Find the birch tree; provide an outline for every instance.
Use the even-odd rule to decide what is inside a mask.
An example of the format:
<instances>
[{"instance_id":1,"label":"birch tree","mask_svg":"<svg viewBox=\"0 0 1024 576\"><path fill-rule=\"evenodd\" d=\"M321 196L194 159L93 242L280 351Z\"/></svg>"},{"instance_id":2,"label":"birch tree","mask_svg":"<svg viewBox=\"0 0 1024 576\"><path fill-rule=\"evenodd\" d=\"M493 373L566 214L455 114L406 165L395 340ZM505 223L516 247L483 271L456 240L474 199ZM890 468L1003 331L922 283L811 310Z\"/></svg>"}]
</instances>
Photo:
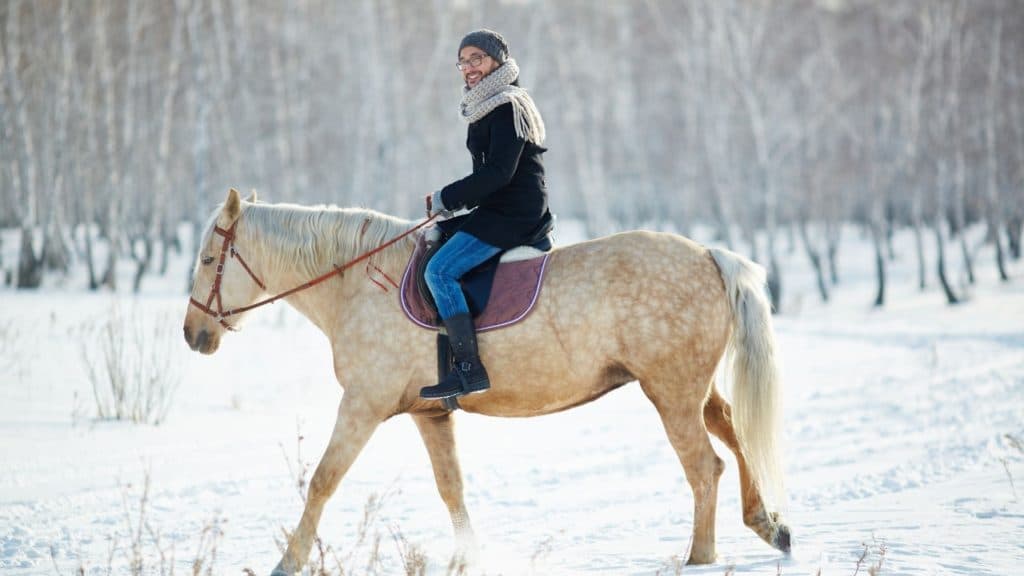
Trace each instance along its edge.
<instances>
[{"instance_id":1,"label":"birch tree","mask_svg":"<svg viewBox=\"0 0 1024 576\"><path fill-rule=\"evenodd\" d=\"M999 82L1002 35L1002 20L997 18L991 41L991 54L988 68L989 84L987 94L985 137L987 179L986 216L988 231L988 239L993 242L998 273L1001 281L1006 282L1009 278L1006 268L1000 232L1001 219L1000 215L998 177L998 159L996 147L996 139L997 95Z\"/></svg>"},{"instance_id":2,"label":"birch tree","mask_svg":"<svg viewBox=\"0 0 1024 576\"><path fill-rule=\"evenodd\" d=\"M13 0L9 6L6 24L5 45L6 61L5 80L14 128L14 142L16 166L11 171L14 188L20 191L20 197L17 205L20 213L16 216L20 227L20 246L15 285L19 288L34 288L40 285L42 278L41 262L34 246L34 229L37 223L36 157L33 144L33 128L28 119L26 95L23 91L19 71L21 61L23 41L21 37L22 0Z\"/></svg>"}]
</instances>

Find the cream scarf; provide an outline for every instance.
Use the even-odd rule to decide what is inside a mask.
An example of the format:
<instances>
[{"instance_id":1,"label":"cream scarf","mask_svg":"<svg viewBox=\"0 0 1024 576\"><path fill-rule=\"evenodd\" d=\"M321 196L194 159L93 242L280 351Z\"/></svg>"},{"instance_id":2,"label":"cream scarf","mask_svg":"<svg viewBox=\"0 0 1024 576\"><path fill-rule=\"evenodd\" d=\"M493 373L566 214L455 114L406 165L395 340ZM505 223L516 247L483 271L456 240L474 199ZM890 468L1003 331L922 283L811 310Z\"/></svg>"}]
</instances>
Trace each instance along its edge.
<instances>
[{"instance_id":1,"label":"cream scarf","mask_svg":"<svg viewBox=\"0 0 1024 576\"><path fill-rule=\"evenodd\" d=\"M467 123L473 123L481 119L497 107L509 102L513 104L515 126L518 137L541 146L546 136L544 123L534 101L525 89L511 84L519 77L519 69L514 59L509 58L503 65L493 71L472 88L465 87L461 105L461 114Z\"/></svg>"}]
</instances>

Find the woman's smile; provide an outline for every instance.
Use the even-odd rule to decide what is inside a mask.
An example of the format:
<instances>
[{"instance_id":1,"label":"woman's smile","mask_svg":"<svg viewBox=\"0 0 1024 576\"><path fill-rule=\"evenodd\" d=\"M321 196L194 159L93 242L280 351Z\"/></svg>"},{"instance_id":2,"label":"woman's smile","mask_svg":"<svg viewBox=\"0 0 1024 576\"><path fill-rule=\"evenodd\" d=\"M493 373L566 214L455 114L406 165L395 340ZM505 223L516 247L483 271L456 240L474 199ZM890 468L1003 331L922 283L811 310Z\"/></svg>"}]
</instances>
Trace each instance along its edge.
<instances>
[{"instance_id":1,"label":"woman's smile","mask_svg":"<svg viewBox=\"0 0 1024 576\"><path fill-rule=\"evenodd\" d=\"M483 74L478 71L474 70L465 74L466 84L472 88L474 86L483 78Z\"/></svg>"},{"instance_id":2,"label":"woman's smile","mask_svg":"<svg viewBox=\"0 0 1024 576\"><path fill-rule=\"evenodd\" d=\"M484 51L474 46L466 46L460 52L458 64L466 84L469 88L473 88L486 76L494 70L499 67L498 63Z\"/></svg>"}]
</instances>

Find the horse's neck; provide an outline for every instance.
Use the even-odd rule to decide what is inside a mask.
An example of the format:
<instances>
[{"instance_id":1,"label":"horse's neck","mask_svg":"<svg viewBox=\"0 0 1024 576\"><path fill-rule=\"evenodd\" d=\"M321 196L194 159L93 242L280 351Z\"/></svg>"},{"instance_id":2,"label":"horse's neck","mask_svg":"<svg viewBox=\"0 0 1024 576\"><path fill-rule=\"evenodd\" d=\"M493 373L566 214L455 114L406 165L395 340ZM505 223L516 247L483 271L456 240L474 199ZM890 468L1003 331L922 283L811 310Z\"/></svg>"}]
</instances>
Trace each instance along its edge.
<instances>
[{"instance_id":1,"label":"horse's neck","mask_svg":"<svg viewBox=\"0 0 1024 576\"><path fill-rule=\"evenodd\" d=\"M358 262L339 274L316 286L298 291L284 300L309 319L330 337L336 328L336 324L348 316L347 311L354 306L365 306L368 296L375 296L384 291L398 290L391 284L400 282L404 268L414 246L414 240L406 238L365 260ZM301 262L299 258L288 257L288 240L274 234L264 234L256 242L260 247L262 269L271 271L265 280L268 294L275 295L290 290L351 262L377 246L351 247L337 252L324 244L344 242L342 238L331 236L315 236L308 252L320 256L312 262Z\"/></svg>"}]
</instances>

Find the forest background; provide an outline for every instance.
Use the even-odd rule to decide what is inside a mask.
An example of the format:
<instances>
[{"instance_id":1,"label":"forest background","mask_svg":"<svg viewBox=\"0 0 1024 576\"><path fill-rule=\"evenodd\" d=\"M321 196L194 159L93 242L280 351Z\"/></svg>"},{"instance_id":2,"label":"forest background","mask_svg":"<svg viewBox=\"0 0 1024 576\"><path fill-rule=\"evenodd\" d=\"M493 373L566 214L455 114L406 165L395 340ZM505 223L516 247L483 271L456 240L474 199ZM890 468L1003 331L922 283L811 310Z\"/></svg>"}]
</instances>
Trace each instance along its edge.
<instances>
[{"instance_id":1,"label":"forest background","mask_svg":"<svg viewBox=\"0 0 1024 576\"><path fill-rule=\"evenodd\" d=\"M364 206L410 218L422 216L422 196L470 170L458 107L462 82L454 65L458 41L466 31L485 25L504 34L549 127L546 160L552 208L560 218L580 220L590 237L637 227L688 232L699 224L714 228L716 240L767 265L775 306L781 308L785 286L779 251L802 250L816 269L819 296L827 300L835 283L842 238L852 230L872 237L878 306L884 305L893 232L914 230L919 285L956 303L976 280L972 260L984 245L994 245L999 277L1007 280L1005 259L1020 259L1024 212L1024 3L1012 0L661 1L399 0L172 0L6 0L0 10L0 227L8 230L0 247L0 280L21 289L81 277L84 290L117 290L117 267L134 266L134 291L148 275L165 274L171 250L194 251L187 226L196 231L229 187L258 190L262 200Z\"/></svg>"}]
</instances>

